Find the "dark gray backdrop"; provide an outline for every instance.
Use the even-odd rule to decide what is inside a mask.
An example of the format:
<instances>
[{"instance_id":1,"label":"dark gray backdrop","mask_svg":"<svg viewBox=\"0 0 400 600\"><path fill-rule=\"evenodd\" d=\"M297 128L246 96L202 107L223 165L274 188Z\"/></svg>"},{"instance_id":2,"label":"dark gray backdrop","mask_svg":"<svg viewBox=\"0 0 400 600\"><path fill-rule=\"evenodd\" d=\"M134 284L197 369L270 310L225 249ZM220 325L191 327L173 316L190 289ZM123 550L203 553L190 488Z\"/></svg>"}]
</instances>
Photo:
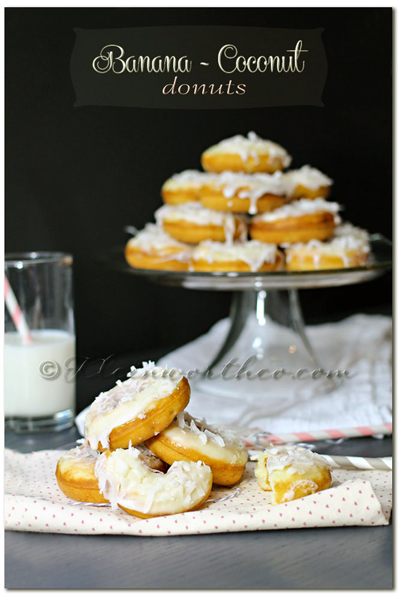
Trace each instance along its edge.
<instances>
[{"instance_id":1,"label":"dark gray backdrop","mask_svg":"<svg viewBox=\"0 0 400 600\"><path fill-rule=\"evenodd\" d=\"M145 350L152 356L152 349L179 345L206 331L217 319L227 314L231 295L159 287L140 278L102 268L95 261L101 251L127 242L123 227L130 224L140 227L150 220L161 202L159 192L162 182L173 173L189 168L200 168L199 157L203 149L221 139L252 130L285 146L294 158L294 168L309 162L335 179L333 199L346 206L345 216L356 224L391 237L392 219L392 99L391 95L392 9L85 9L28 9L8 8L6 14L6 251L51 250L69 251L75 256L75 287L78 354L94 357ZM153 25L242 25L262 27L325 28L322 38L328 58L328 76L323 96L324 107L296 107L232 110L163 110L108 107L73 107L75 98L68 67L75 40L74 28L115 28ZM391 296L391 280L389 275L374 282L345 288L301 292L306 320L311 322L340 317L360 310L388 312Z\"/></svg>"}]
</instances>

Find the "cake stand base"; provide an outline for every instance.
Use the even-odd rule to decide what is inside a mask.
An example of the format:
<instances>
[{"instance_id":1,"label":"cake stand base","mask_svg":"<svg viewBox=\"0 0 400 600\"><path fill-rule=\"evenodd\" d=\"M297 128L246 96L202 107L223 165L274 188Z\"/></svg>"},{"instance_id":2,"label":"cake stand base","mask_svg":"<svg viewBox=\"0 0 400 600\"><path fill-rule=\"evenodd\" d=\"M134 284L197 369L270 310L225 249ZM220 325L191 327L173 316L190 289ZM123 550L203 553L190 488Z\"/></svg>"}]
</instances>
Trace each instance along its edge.
<instances>
[{"instance_id":1,"label":"cake stand base","mask_svg":"<svg viewBox=\"0 0 400 600\"><path fill-rule=\"evenodd\" d=\"M193 381L194 391L219 397L252 399L265 398L272 414L302 400L314 395L326 394L338 388L346 374L342 372L329 369L329 365L325 365L319 354L312 346L306 334L297 290L273 291L256 291L234 292L230 316L230 329L216 356L210 362L208 367L197 381Z\"/></svg>"}]
</instances>

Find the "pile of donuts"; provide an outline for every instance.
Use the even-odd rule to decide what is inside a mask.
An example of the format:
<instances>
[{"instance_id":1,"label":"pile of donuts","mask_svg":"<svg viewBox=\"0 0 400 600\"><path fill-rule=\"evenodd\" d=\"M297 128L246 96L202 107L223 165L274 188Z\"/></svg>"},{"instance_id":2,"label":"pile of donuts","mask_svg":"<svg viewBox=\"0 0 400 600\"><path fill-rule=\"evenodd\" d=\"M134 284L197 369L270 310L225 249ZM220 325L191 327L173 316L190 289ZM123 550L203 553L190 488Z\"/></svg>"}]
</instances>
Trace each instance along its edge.
<instances>
[{"instance_id":1,"label":"pile of donuts","mask_svg":"<svg viewBox=\"0 0 400 600\"><path fill-rule=\"evenodd\" d=\"M249 457L244 444L235 432L221 426L210 425L185 411L190 399L190 386L188 380L179 370L157 367L152 363L144 363L141 369L132 368L126 381L118 381L110 391L100 393L90 406L85 421L84 439L78 440L77 446L58 459L55 475L59 488L69 498L78 502L110 505L113 510L120 508L126 512L140 518L158 517L194 510L206 502L214 485L233 486L241 480ZM272 448L259 455L256 471L257 481L263 490L272 491L272 504L286 502L330 487L330 469L322 457L302 448L282 447Z\"/></svg>"},{"instance_id":2,"label":"pile of donuts","mask_svg":"<svg viewBox=\"0 0 400 600\"><path fill-rule=\"evenodd\" d=\"M141 369L132 368L126 381L117 381L116 386L107 392L102 392L91 405L85 419L84 439L57 462L56 477L60 489L70 498L79 502L98 503L110 503L113 509L119 508L140 518L156 517L193 510L208 500L213 484L230 487L241 479L248 459L244 444L234 432L217 426L211 426L185 412L190 399L190 384L180 371L155 367L154 363L144 363Z\"/></svg>"},{"instance_id":3,"label":"pile of donuts","mask_svg":"<svg viewBox=\"0 0 400 600\"><path fill-rule=\"evenodd\" d=\"M201 163L204 171L188 170L174 175L163 184L161 194L164 204L155 213L155 224L149 223L129 240L125 248L125 256L128 263L135 268L144 269L191 271L250 272L283 270L302 271L351 267L365 265L368 260L370 249L368 232L349 223L342 223L339 203L327 201L333 181L320 171L307 165L297 170L285 170L291 165L291 157L283 147L271 141L260 138L252 131L246 136L238 135L222 141L202 152Z\"/></svg>"}]
</instances>

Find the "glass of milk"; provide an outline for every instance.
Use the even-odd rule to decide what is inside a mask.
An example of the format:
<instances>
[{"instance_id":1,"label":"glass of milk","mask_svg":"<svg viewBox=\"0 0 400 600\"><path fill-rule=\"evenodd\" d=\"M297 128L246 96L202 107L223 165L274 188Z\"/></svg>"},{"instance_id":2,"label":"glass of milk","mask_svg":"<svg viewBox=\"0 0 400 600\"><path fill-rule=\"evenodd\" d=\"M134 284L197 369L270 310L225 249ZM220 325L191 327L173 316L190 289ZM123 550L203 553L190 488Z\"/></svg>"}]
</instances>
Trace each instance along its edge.
<instances>
[{"instance_id":1,"label":"glass of milk","mask_svg":"<svg viewBox=\"0 0 400 600\"><path fill-rule=\"evenodd\" d=\"M73 425L75 414L75 340L73 305L72 268L73 260L69 254L48 252L32 252L17 254L5 254L5 271L6 275L31 332L33 343L25 343L16 328L7 308L5 308L4 383L4 409L7 427L19 432L59 431Z\"/></svg>"}]
</instances>

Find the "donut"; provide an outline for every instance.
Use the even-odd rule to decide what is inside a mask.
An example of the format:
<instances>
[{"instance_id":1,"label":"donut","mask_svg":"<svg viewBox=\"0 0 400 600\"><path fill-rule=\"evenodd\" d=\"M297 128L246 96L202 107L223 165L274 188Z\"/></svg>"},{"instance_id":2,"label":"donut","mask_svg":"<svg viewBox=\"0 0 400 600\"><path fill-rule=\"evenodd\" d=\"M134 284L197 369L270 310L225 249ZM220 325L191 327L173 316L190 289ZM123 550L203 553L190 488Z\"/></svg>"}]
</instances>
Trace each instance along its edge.
<instances>
[{"instance_id":1,"label":"donut","mask_svg":"<svg viewBox=\"0 0 400 600\"><path fill-rule=\"evenodd\" d=\"M148 223L143 230L139 231L136 235L129 240L125 248L125 258L130 266L141 269L173 270L184 271L188 270L192 251L191 247L171 237L160 227L154 224Z\"/></svg>"},{"instance_id":2,"label":"donut","mask_svg":"<svg viewBox=\"0 0 400 600\"><path fill-rule=\"evenodd\" d=\"M278 270L284 265L283 255L274 244L268 244L254 240L244 242L236 242L231 244L207 241L202 242L194 249L192 257L191 268L195 271L249 272L266 271L271 271Z\"/></svg>"},{"instance_id":3,"label":"donut","mask_svg":"<svg viewBox=\"0 0 400 600\"><path fill-rule=\"evenodd\" d=\"M368 232L350 224L346 223L336 228L333 235L328 241L324 242L316 240L312 240L305 244L296 244L285 247L286 263L287 270L292 271L324 270L346 268L360 266L367 264L370 252L369 237Z\"/></svg>"},{"instance_id":4,"label":"donut","mask_svg":"<svg viewBox=\"0 0 400 600\"><path fill-rule=\"evenodd\" d=\"M95 463L95 474L98 480L101 493L107 498L113 509L119 507L130 514L142 518L157 517L180 513L196 509L206 501L211 491L213 479L211 468L200 462L194 463L176 462L171 466L166 474L153 470L142 460L140 451L132 447L127 449L118 449L112 452L108 451L104 452Z\"/></svg>"},{"instance_id":5,"label":"donut","mask_svg":"<svg viewBox=\"0 0 400 600\"><path fill-rule=\"evenodd\" d=\"M313 168L308 165L306 165L299 169L288 171L282 175L283 182L286 192L287 198L290 200L305 198L309 199L322 198L327 198L330 192L330 188L334 181L317 169Z\"/></svg>"},{"instance_id":6,"label":"donut","mask_svg":"<svg viewBox=\"0 0 400 600\"><path fill-rule=\"evenodd\" d=\"M214 483L225 486L231 486L238 482L242 477L248 457L244 444L233 431L219 428L214 425L208 425L205 421L194 418L186 412L181 412L168 427L153 438L148 440L144 443L155 455L168 464L174 465L176 461L201 461L211 468Z\"/></svg>"},{"instance_id":7,"label":"donut","mask_svg":"<svg viewBox=\"0 0 400 600\"><path fill-rule=\"evenodd\" d=\"M86 444L82 444L72 449L59 459L55 473L58 485L65 495L74 500L79 502L100 503L108 503L100 491L98 480L95 474L95 468L96 460L101 456L100 452L93 450ZM142 454L143 459L151 469L155 469L166 473L167 465L162 461L153 455L145 446L140 444L137 448Z\"/></svg>"},{"instance_id":8,"label":"donut","mask_svg":"<svg viewBox=\"0 0 400 600\"><path fill-rule=\"evenodd\" d=\"M249 229L250 237L267 243L281 244L307 242L313 239L320 240L328 239L332 235L336 225L340 223L340 218L337 214L340 208L338 204L333 202L328 202L321 198L313 200L302 199L283 206L271 212L257 215L253 218Z\"/></svg>"},{"instance_id":9,"label":"donut","mask_svg":"<svg viewBox=\"0 0 400 600\"><path fill-rule=\"evenodd\" d=\"M164 203L169 204L176 205L200 199L200 193L204 185L212 181L215 175L194 170L186 170L180 173L175 174L164 183L161 190L161 195Z\"/></svg>"},{"instance_id":10,"label":"donut","mask_svg":"<svg viewBox=\"0 0 400 600\"><path fill-rule=\"evenodd\" d=\"M305 448L292 445L272 446L258 456L255 474L259 486L266 491L272 491L271 504L279 504L288 502L329 488L332 481L331 470L326 460L319 455Z\"/></svg>"},{"instance_id":11,"label":"donut","mask_svg":"<svg viewBox=\"0 0 400 600\"><path fill-rule=\"evenodd\" d=\"M135 446L158 433L170 424L174 417L186 407L190 398L190 387L186 378L177 370L173 370L169 376L165 376L166 370L161 368L156 368L153 362L143 363L143 368L131 370L129 378L125 382L118 381L116 386L107 392L102 392L91 405L85 420L85 440L92 449L101 451L108 449L127 448L131 445Z\"/></svg>"},{"instance_id":12,"label":"donut","mask_svg":"<svg viewBox=\"0 0 400 600\"><path fill-rule=\"evenodd\" d=\"M208 182L204 184L200 192L200 202L207 208L218 210L237 212L243 212L251 214L268 211L278 208L286 202L285 189L283 185L281 172L277 172L272 175L264 174L257 174L253 175L226 171L216 176Z\"/></svg>"},{"instance_id":13,"label":"donut","mask_svg":"<svg viewBox=\"0 0 400 600\"><path fill-rule=\"evenodd\" d=\"M71 450L59 459L56 469L56 479L59 487L64 494L70 498L78 502L101 503L108 502L100 492L97 478L94 473L95 465L97 459L101 454L95 450L92 450L88 445L84 444Z\"/></svg>"},{"instance_id":14,"label":"donut","mask_svg":"<svg viewBox=\"0 0 400 600\"><path fill-rule=\"evenodd\" d=\"M201 155L201 163L205 171L219 173L226 171L253 173L258 172L273 173L276 171L280 171L289 166L291 162L291 158L283 147L271 141L260 138L253 132L248 132L247 137L239 135L223 140L217 144L210 147Z\"/></svg>"},{"instance_id":15,"label":"donut","mask_svg":"<svg viewBox=\"0 0 400 600\"><path fill-rule=\"evenodd\" d=\"M191 202L176 206L164 205L156 211L155 215L157 223L172 237L182 242L195 244L208 239L215 241L231 241L240 237L243 239L246 235L247 231L245 221L242 217L229 213L220 212L204 208L200 202Z\"/></svg>"}]
</instances>

